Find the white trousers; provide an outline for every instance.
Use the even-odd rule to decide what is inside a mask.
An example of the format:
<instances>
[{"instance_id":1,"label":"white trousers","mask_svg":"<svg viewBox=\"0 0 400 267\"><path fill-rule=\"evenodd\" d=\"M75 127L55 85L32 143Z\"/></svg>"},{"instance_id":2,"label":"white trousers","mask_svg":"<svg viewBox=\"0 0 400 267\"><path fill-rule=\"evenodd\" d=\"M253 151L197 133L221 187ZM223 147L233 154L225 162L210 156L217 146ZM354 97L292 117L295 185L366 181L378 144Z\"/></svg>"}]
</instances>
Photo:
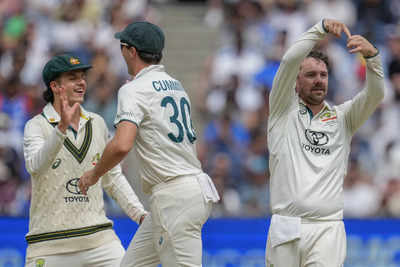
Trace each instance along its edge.
<instances>
[{"instance_id":1,"label":"white trousers","mask_svg":"<svg viewBox=\"0 0 400 267\"><path fill-rule=\"evenodd\" d=\"M154 267L161 263L163 267L202 267L202 246L201 231L203 225L210 215L212 204L204 200L198 181L192 177L187 178L180 178L164 184L157 185L153 187L150 202L151 216L147 216L133 238L121 263L121 267Z\"/></svg>"},{"instance_id":2,"label":"white trousers","mask_svg":"<svg viewBox=\"0 0 400 267\"><path fill-rule=\"evenodd\" d=\"M124 255L125 251L119 240L108 243L96 248L80 251L75 252L52 255L36 257L28 260L27 261L25 266L28 267L72 267L70 266L79 267L118 267Z\"/></svg>"},{"instance_id":3,"label":"white trousers","mask_svg":"<svg viewBox=\"0 0 400 267\"><path fill-rule=\"evenodd\" d=\"M328 222L313 222L301 223L300 230L300 239L296 239L292 241L288 242L272 247L269 233L267 244L266 253L266 267L341 267L343 266L346 254L346 236L343 221L330 221Z\"/></svg>"}]
</instances>

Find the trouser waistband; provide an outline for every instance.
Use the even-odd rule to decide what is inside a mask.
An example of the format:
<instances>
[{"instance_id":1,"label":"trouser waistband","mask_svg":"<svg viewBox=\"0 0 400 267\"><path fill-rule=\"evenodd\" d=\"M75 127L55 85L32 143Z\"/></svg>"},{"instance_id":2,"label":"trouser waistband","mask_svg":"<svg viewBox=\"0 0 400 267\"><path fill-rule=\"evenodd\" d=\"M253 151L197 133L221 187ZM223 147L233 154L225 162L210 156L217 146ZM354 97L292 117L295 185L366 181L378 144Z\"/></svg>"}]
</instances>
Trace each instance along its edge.
<instances>
[{"instance_id":1,"label":"trouser waistband","mask_svg":"<svg viewBox=\"0 0 400 267\"><path fill-rule=\"evenodd\" d=\"M320 223L335 222L339 222L343 220L341 219L316 219L310 218L300 217L301 221L301 223L306 224ZM295 217L297 216L284 215L280 215L282 214L274 213L277 215L291 217Z\"/></svg>"},{"instance_id":2,"label":"trouser waistband","mask_svg":"<svg viewBox=\"0 0 400 267\"><path fill-rule=\"evenodd\" d=\"M172 179L168 181L157 184L151 187L151 192L154 193L163 189L174 186L179 184L183 184L187 183L194 182L196 181L195 177L197 176L195 175L182 175L184 176L179 176Z\"/></svg>"}]
</instances>

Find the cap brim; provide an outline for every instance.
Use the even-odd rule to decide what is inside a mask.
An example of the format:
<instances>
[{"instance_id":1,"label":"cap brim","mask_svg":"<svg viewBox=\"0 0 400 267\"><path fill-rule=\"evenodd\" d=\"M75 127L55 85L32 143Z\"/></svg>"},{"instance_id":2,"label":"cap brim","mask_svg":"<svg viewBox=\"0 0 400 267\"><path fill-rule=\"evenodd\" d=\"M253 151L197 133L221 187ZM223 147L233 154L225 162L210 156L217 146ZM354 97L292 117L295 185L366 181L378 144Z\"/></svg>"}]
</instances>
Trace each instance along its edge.
<instances>
[{"instance_id":1,"label":"cap brim","mask_svg":"<svg viewBox=\"0 0 400 267\"><path fill-rule=\"evenodd\" d=\"M117 39L122 39L122 32L118 32L114 34L114 37Z\"/></svg>"}]
</instances>

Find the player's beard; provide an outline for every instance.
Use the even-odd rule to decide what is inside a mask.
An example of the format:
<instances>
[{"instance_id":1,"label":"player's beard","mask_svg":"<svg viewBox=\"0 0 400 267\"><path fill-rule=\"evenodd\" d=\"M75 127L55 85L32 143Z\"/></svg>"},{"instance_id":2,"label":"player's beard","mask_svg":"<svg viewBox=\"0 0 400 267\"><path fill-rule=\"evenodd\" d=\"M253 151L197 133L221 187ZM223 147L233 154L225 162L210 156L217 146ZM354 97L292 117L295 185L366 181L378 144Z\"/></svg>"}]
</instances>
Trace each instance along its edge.
<instances>
[{"instance_id":1,"label":"player's beard","mask_svg":"<svg viewBox=\"0 0 400 267\"><path fill-rule=\"evenodd\" d=\"M307 104L312 106L319 105L324 101L326 96L327 88L323 88L323 86L316 86L312 88L307 92L304 88L301 88L299 91L299 95L302 100Z\"/></svg>"},{"instance_id":2,"label":"player's beard","mask_svg":"<svg viewBox=\"0 0 400 267\"><path fill-rule=\"evenodd\" d=\"M306 94L304 89L302 89L299 91L299 95L306 104L313 105L320 105L325 99L327 90L326 88L318 87L314 87L316 88L312 88L308 94ZM318 89L320 89L323 91L319 91ZM318 90L317 92L314 90Z\"/></svg>"},{"instance_id":3,"label":"player's beard","mask_svg":"<svg viewBox=\"0 0 400 267\"><path fill-rule=\"evenodd\" d=\"M323 92L319 91L318 92L314 92L312 91L309 98L310 98L310 99L313 103L314 105L318 105L322 103L324 100L326 95L326 91L324 90Z\"/></svg>"}]
</instances>

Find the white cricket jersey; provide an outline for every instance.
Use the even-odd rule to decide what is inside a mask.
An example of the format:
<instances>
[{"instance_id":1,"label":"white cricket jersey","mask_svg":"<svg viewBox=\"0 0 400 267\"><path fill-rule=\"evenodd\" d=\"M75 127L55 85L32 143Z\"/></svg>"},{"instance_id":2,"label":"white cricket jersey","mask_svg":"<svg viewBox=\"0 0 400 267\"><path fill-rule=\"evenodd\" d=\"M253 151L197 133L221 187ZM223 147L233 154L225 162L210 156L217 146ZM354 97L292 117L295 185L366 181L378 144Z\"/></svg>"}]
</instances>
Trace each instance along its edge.
<instances>
[{"instance_id":1,"label":"white cricket jersey","mask_svg":"<svg viewBox=\"0 0 400 267\"><path fill-rule=\"evenodd\" d=\"M30 210L29 231L26 237L28 243L27 258L32 257L65 253L93 248L118 239L112 228L112 222L105 215L103 196L103 189L113 198L132 219L138 222L141 216L146 213L143 207L124 176L119 165L115 167L104 175L99 182L90 187L87 195L81 194L78 185L79 178L86 171L93 168L100 158L108 139L108 132L105 122L99 115L85 111L82 107L78 132L68 129L65 136L56 128L60 118L50 102L44 107L43 112L27 122L24 133L24 153L27 171L31 174L32 186L32 193Z\"/></svg>"},{"instance_id":2,"label":"white cricket jersey","mask_svg":"<svg viewBox=\"0 0 400 267\"><path fill-rule=\"evenodd\" d=\"M173 78L164 71L164 65L150 65L139 72L134 79L120 88L118 95L118 108L115 121L115 125L122 121L130 121L138 126L138 134L133 148L140 162L139 176L143 179L143 190L148 194L150 186L168 181L176 177L202 173L201 165L198 159L195 145L196 135L192 124L190 99L179 81Z\"/></svg>"},{"instance_id":3,"label":"white cricket jersey","mask_svg":"<svg viewBox=\"0 0 400 267\"><path fill-rule=\"evenodd\" d=\"M270 189L272 213L281 215L323 220L332 220L343 219L343 194L342 190L343 180L347 172L348 159L350 151L350 142L355 132L368 118L372 114L383 98L383 72L380 55L366 59L367 73L366 87L351 100L337 106L331 106L325 102L325 107L317 114L313 116L311 111L304 104L295 92L295 84L301 63L317 42L325 37L326 33L320 21L310 29L296 42L289 49L285 54L275 78L270 96L270 112L268 122L268 146L270 154Z\"/></svg>"}]
</instances>

